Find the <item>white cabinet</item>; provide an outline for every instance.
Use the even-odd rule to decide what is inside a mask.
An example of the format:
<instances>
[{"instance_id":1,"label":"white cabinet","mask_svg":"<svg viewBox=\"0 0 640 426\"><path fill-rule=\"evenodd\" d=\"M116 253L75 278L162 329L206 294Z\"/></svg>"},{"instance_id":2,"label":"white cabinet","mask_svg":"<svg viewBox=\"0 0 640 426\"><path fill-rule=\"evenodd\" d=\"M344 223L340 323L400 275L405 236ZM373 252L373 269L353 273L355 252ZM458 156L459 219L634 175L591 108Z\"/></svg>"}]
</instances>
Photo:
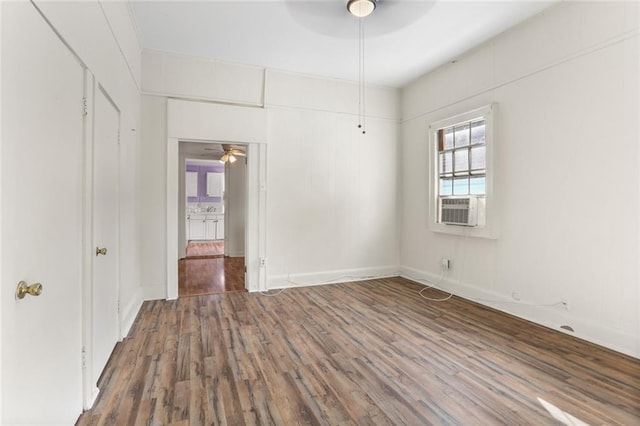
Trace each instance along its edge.
<instances>
[{"instance_id":1,"label":"white cabinet","mask_svg":"<svg viewBox=\"0 0 640 426\"><path fill-rule=\"evenodd\" d=\"M188 197L198 197L198 172L186 172L186 193Z\"/></svg>"},{"instance_id":2,"label":"white cabinet","mask_svg":"<svg viewBox=\"0 0 640 426\"><path fill-rule=\"evenodd\" d=\"M206 239L213 240L219 240L224 239L224 215L208 215L206 221Z\"/></svg>"},{"instance_id":3,"label":"white cabinet","mask_svg":"<svg viewBox=\"0 0 640 426\"><path fill-rule=\"evenodd\" d=\"M188 216L188 240L220 240L224 239L224 215L212 214L192 214Z\"/></svg>"},{"instance_id":4,"label":"white cabinet","mask_svg":"<svg viewBox=\"0 0 640 426\"><path fill-rule=\"evenodd\" d=\"M214 239L223 240L224 238L224 216L220 215L219 215L215 222L216 224L216 238Z\"/></svg>"},{"instance_id":5,"label":"white cabinet","mask_svg":"<svg viewBox=\"0 0 640 426\"><path fill-rule=\"evenodd\" d=\"M207 196L212 197L222 197L224 189L224 173L207 173Z\"/></svg>"},{"instance_id":6,"label":"white cabinet","mask_svg":"<svg viewBox=\"0 0 640 426\"><path fill-rule=\"evenodd\" d=\"M194 214L188 216L188 240L206 240L206 215L192 215Z\"/></svg>"}]
</instances>

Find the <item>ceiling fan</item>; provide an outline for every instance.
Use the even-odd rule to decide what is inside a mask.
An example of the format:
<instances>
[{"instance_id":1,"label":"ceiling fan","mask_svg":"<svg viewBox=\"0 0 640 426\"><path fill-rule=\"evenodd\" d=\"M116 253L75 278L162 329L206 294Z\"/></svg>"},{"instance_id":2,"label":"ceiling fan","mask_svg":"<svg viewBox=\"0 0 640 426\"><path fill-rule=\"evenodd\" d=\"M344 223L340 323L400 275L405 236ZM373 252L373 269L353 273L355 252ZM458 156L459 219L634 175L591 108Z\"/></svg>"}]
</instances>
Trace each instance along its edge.
<instances>
[{"instance_id":1,"label":"ceiling fan","mask_svg":"<svg viewBox=\"0 0 640 426\"><path fill-rule=\"evenodd\" d=\"M223 150L224 148L224 153L221 157L219 161L224 164L228 162L233 163L238 159L235 157L246 157L246 153L241 149L235 147L231 145L222 144Z\"/></svg>"}]
</instances>

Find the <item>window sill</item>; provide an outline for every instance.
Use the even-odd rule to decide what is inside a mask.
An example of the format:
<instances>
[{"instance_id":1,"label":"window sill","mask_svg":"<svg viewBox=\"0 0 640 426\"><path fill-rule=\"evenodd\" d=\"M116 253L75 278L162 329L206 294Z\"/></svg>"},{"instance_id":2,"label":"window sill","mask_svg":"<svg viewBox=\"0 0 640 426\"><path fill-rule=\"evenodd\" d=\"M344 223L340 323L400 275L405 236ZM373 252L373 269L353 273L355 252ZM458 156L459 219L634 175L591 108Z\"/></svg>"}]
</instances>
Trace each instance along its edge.
<instances>
[{"instance_id":1,"label":"window sill","mask_svg":"<svg viewBox=\"0 0 640 426\"><path fill-rule=\"evenodd\" d=\"M450 225L438 223L431 223L430 230L437 233L477 238L492 239L494 240L498 238L496 230L492 227L484 226L476 226L474 227L470 226Z\"/></svg>"}]
</instances>

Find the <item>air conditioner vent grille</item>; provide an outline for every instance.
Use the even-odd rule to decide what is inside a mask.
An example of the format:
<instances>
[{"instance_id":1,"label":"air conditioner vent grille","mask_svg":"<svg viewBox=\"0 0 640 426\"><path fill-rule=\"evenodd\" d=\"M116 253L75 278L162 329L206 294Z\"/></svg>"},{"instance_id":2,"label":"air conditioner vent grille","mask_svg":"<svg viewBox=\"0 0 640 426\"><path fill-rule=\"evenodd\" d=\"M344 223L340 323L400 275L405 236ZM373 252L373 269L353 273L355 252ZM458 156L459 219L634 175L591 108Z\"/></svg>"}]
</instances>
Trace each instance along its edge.
<instances>
[{"instance_id":1,"label":"air conditioner vent grille","mask_svg":"<svg viewBox=\"0 0 640 426\"><path fill-rule=\"evenodd\" d=\"M471 226L477 226L477 199L474 197L462 197L460 198L442 198L440 204L440 222L445 224Z\"/></svg>"}]
</instances>

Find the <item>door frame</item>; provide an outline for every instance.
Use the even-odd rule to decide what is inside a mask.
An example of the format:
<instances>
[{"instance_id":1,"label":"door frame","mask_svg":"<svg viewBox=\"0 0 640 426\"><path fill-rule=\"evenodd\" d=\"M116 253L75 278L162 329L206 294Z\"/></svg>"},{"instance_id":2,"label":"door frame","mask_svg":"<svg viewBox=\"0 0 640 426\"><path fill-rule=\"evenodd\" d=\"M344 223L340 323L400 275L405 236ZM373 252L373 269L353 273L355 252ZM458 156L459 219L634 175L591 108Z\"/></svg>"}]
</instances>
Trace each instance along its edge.
<instances>
[{"instance_id":1,"label":"door frame","mask_svg":"<svg viewBox=\"0 0 640 426\"><path fill-rule=\"evenodd\" d=\"M0 290L7 284L2 282L2 246L1 242L3 241L2 236L2 208L3 204L2 199L2 161L0 161ZM2 347L3 343L2 328L2 315L0 315L0 422L2 421L3 415L2 403L3 399L2 394L2 385L3 381L2 374L3 369L2 356ZM2 102L0 102L0 159L2 154L2 115ZM0 48L2 45L2 15L3 5L0 1ZM2 56L0 53L0 99L2 99ZM2 291L0 291L0 306L2 306Z\"/></svg>"},{"instance_id":2,"label":"door frame","mask_svg":"<svg viewBox=\"0 0 640 426\"><path fill-rule=\"evenodd\" d=\"M246 273L245 286L247 290L251 292L267 290L266 281L266 264L260 260L265 258L266 248L266 161L267 149L266 144L236 141L236 143L247 145L247 192L245 232L245 257ZM227 143L223 141L207 140L198 140L176 137L167 139L167 203L166 207L167 229L167 284L166 295L169 300L178 299L178 283L179 237L178 230L180 225L179 218L180 195L179 184L180 179L179 142L217 143Z\"/></svg>"}]
</instances>

